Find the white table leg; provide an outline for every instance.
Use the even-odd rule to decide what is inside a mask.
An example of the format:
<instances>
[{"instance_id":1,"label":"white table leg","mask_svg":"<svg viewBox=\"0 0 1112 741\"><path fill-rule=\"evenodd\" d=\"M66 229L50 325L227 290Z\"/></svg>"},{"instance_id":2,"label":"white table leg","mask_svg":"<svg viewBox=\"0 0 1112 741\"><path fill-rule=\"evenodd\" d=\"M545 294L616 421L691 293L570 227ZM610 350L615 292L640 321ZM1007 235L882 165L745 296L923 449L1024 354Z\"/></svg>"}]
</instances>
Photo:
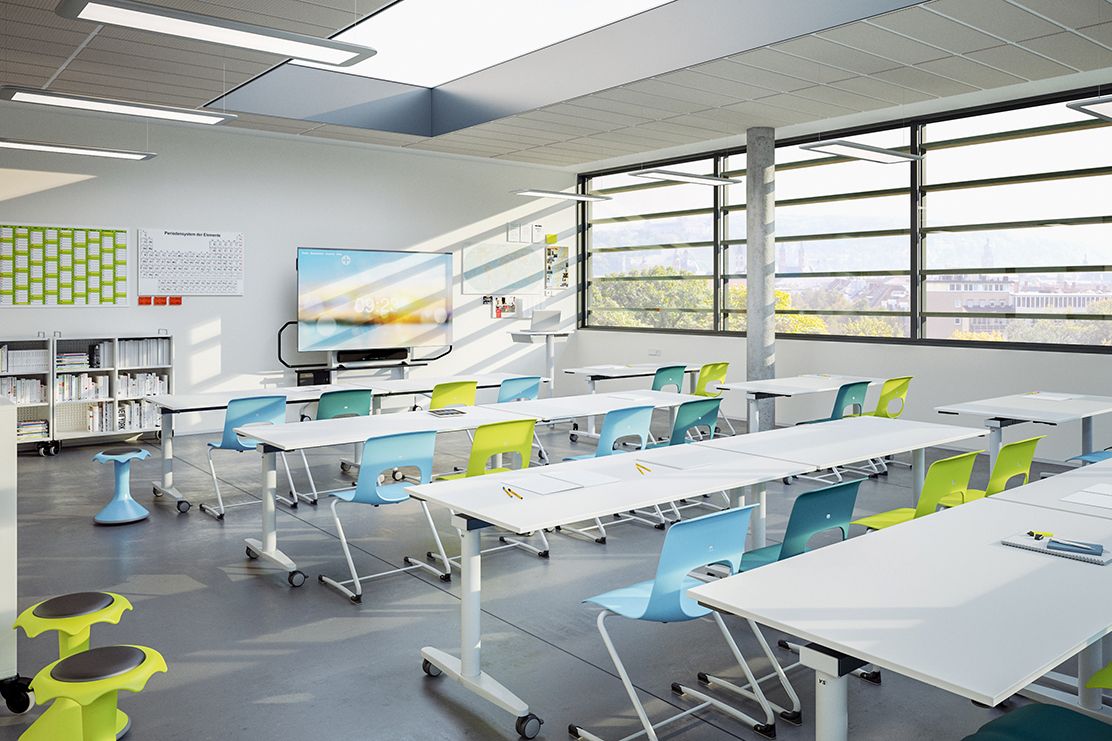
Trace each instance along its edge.
<instances>
[{"instance_id":1,"label":"white table leg","mask_svg":"<svg viewBox=\"0 0 1112 741\"><path fill-rule=\"evenodd\" d=\"M1077 690L1078 700L1081 707L1090 710L1100 710L1102 706L1102 697L1103 693L1100 688L1087 688L1085 684L1089 678L1103 667L1103 640L1097 640L1090 644L1078 654L1078 667Z\"/></svg>"},{"instance_id":2,"label":"white table leg","mask_svg":"<svg viewBox=\"0 0 1112 741\"><path fill-rule=\"evenodd\" d=\"M549 380L549 396L555 396L554 390L555 380L555 336L550 334L545 336L546 369Z\"/></svg>"},{"instance_id":3,"label":"white table leg","mask_svg":"<svg viewBox=\"0 0 1112 741\"><path fill-rule=\"evenodd\" d=\"M589 436L597 437L597 432L595 424L595 418L592 416L588 416L586 420L586 435ZM597 384L596 378L590 377L589 376L587 381L589 394L596 394Z\"/></svg>"},{"instance_id":4,"label":"white table leg","mask_svg":"<svg viewBox=\"0 0 1112 741\"><path fill-rule=\"evenodd\" d=\"M752 516L752 522L753 548L762 548L767 545L766 530L767 502L767 492L763 484L747 487L746 504L751 504L755 501L758 505Z\"/></svg>"},{"instance_id":5,"label":"white table leg","mask_svg":"<svg viewBox=\"0 0 1112 741\"><path fill-rule=\"evenodd\" d=\"M433 647L422 647L421 654L426 663L425 672L434 676L441 672L460 683L467 689L520 719L529 715L529 706L496 680L481 670L481 578L480 529L486 524L473 522L457 515L452 518L461 540L461 615L460 622L461 638L460 657L456 658L447 652Z\"/></svg>"},{"instance_id":6,"label":"white table leg","mask_svg":"<svg viewBox=\"0 0 1112 741\"><path fill-rule=\"evenodd\" d=\"M261 539L245 538L249 558L261 558L275 564L286 571L291 586L298 587L304 583L305 575L297 569L296 564L277 547L276 516L276 452L260 445L263 496L261 504L262 518Z\"/></svg>"},{"instance_id":7,"label":"white table leg","mask_svg":"<svg viewBox=\"0 0 1112 741\"><path fill-rule=\"evenodd\" d=\"M990 419L985 423L989 433L988 456L989 454L989 469L990 473L994 469L996 460L1002 443L1002 430L1004 425L1001 420L995 419Z\"/></svg>"},{"instance_id":8,"label":"white table leg","mask_svg":"<svg viewBox=\"0 0 1112 741\"><path fill-rule=\"evenodd\" d=\"M174 413L164 408L161 414L161 443L162 477L161 482L152 482L153 493L157 496L169 496L179 503L178 509L183 512L188 511L190 505L175 487L173 481L173 421Z\"/></svg>"},{"instance_id":9,"label":"white table leg","mask_svg":"<svg viewBox=\"0 0 1112 741\"><path fill-rule=\"evenodd\" d=\"M747 404L748 410L747 414L748 418L747 423L748 433L760 432L760 416L758 398L756 394L747 394Z\"/></svg>"},{"instance_id":10,"label":"white table leg","mask_svg":"<svg viewBox=\"0 0 1112 741\"><path fill-rule=\"evenodd\" d=\"M913 500L917 502L921 494L924 485L926 470L925 449L922 448L911 451L912 463L912 476Z\"/></svg>"},{"instance_id":11,"label":"white table leg","mask_svg":"<svg viewBox=\"0 0 1112 741\"><path fill-rule=\"evenodd\" d=\"M1084 417L1081 421L1081 453L1086 454L1093 451L1093 417Z\"/></svg>"},{"instance_id":12,"label":"white table leg","mask_svg":"<svg viewBox=\"0 0 1112 741\"><path fill-rule=\"evenodd\" d=\"M816 698L815 723L816 733L816 741L848 741L848 684L846 676L838 677L816 670L815 674Z\"/></svg>"}]
</instances>

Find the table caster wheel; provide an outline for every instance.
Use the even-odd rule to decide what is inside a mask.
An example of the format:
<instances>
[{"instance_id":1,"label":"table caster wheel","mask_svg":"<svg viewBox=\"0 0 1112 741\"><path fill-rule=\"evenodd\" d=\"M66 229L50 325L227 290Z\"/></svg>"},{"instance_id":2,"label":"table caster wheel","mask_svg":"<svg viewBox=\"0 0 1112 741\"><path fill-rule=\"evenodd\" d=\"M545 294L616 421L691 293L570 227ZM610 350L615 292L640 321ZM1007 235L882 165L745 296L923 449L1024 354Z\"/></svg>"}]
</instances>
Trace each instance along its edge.
<instances>
[{"instance_id":1,"label":"table caster wheel","mask_svg":"<svg viewBox=\"0 0 1112 741\"><path fill-rule=\"evenodd\" d=\"M289 572L287 579L290 586L295 588L300 587L306 582L306 576L303 572L295 570L296 571Z\"/></svg>"},{"instance_id":2,"label":"table caster wheel","mask_svg":"<svg viewBox=\"0 0 1112 741\"><path fill-rule=\"evenodd\" d=\"M434 678L439 676L443 673L441 669L433 664L429 660L425 659L422 662L422 671L428 676Z\"/></svg>"},{"instance_id":3,"label":"table caster wheel","mask_svg":"<svg viewBox=\"0 0 1112 741\"><path fill-rule=\"evenodd\" d=\"M35 704L33 691L29 688L30 678L17 677L4 682L0 689L0 696L2 696L9 711L16 715L20 715L29 711Z\"/></svg>"},{"instance_id":4,"label":"table caster wheel","mask_svg":"<svg viewBox=\"0 0 1112 741\"><path fill-rule=\"evenodd\" d=\"M177 510L181 513L186 513L190 510L191 506L190 502L186 500L179 500L176 504Z\"/></svg>"},{"instance_id":5,"label":"table caster wheel","mask_svg":"<svg viewBox=\"0 0 1112 741\"><path fill-rule=\"evenodd\" d=\"M248 559L254 560L259 558L259 554L249 547L245 547L245 554Z\"/></svg>"},{"instance_id":6,"label":"table caster wheel","mask_svg":"<svg viewBox=\"0 0 1112 741\"><path fill-rule=\"evenodd\" d=\"M152 495L157 498L163 496L163 495L156 486L152 486Z\"/></svg>"},{"instance_id":7,"label":"table caster wheel","mask_svg":"<svg viewBox=\"0 0 1112 741\"><path fill-rule=\"evenodd\" d=\"M521 738L528 739L536 738L539 734L543 720L531 713L527 715L519 717L516 722L515 727Z\"/></svg>"},{"instance_id":8,"label":"table caster wheel","mask_svg":"<svg viewBox=\"0 0 1112 741\"><path fill-rule=\"evenodd\" d=\"M342 461L339 463L341 472L346 473L351 470L351 465L346 462Z\"/></svg>"},{"instance_id":9,"label":"table caster wheel","mask_svg":"<svg viewBox=\"0 0 1112 741\"><path fill-rule=\"evenodd\" d=\"M792 481L791 477L786 477L782 480L784 485L791 485Z\"/></svg>"}]
</instances>

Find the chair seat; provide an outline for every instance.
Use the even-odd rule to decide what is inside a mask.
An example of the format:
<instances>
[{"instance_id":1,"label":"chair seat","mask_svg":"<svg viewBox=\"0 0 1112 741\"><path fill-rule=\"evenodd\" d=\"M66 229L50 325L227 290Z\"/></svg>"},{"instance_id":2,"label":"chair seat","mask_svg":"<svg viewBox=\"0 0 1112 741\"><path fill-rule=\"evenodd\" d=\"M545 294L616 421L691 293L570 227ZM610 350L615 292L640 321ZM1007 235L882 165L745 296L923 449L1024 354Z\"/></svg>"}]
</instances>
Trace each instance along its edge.
<instances>
[{"instance_id":1,"label":"chair seat","mask_svg":"<svg viewBox=\"0 0 1112 741\"><path fill-rule=\"evenodd\" d=\"M595 454L585 454L579 455L565 457L562 459L564 462L590 459L596 457Z\"/></svg>"},{"instance_id":2,"label":"chair seat","mask_svg":"<svg viewBox=\"0 0 1112 741\"><path fill-rule=\"evenodd\" d=\"M53 679L63 682L91 682L105 679L123 674L137 668L144 662L146 655L141 649L131 646L107 646L91 649L77 653L55 664L49 673Z\"/></svg>"},{"instance_id":3,"label":"chair seat","mask_svg":"<svg viewBox=\"0 0 1112 741\"><path fill-rule=\"evenodd\" d=\"M60 596L49 599L34 607L32 614L36 617L46 619L59 619L93 614L112 605L115 598L110 594L99 592L80 592Z\"/></svg>"},{"instance_id":4,"label":"chair seat","mask_svg":"<svg viewBox=\"0 0 1112 741\"><path fill-rule=\"evenodd\" d=\"M117 446L100 451L94 456L93 460L99 463L104 463L108 462L121 463L130 461L134 459L144 459L150 456L150 452L142 448L131 446Z\"/></svg>"},{"instance_id":5,"label":"chair seat","mask_svg":"<svg viewBox=\"0 0 1112 741\"><path fill-rule=\"evenodd\" d=\"M751 550L747 550L743 555L741 563L741 571L748 571L775 562L779 560L782 547L782 543L776 543L762 548Z\"/></svg>"},{"instance_id":6,"label":"chair seat","mask_svg":"<svg viewBox=\"0 0 1112 741\"><path fill-rule=\"evenodd\" d=\"M1095 463L1107 460L1112 459L1112 451L1094 451L1069 458L1068 461L1082 461L1088 463Z\"/></svg>"},{"instance_id":7,"label":"chair seat","mask_svg":"<svg viewBox=\"0 0 1112 741\"><path fill-rule=\"evenodd\" d=\"M958 492L944 496L939 502L939 506L947 508L957 506L961 504L986 497L986 490L968 489L963 492Z\"/></svg>"},{"instance_id":8,"label":"chair seat","mask_svg":"<svg viewBox=\"0 0 1112 741\"><path fill-rule=\"evenodd\" d=\"M993 720L982 727L975 734L965 737L964 741L1074 741L1080 739L1088 741L1112 741L1112 725L1065 708L1046 704L1028 704Z\"/></svg>"},{"instance_id":9,"label":"chair seat","mask_svg":"<svg viewBox=\"0 0 1112 741\"><path fill-rule=\"evenodd\" d=\"M358 499L358 488L350 486L327 492L328 495L346 502L352 502L357 501L361 503L374 505L400 503L409 499L408 487L413 485L409 482L387 485L377 487L377 492L372 494L373 499Z\"/></svg>"},{"instance_id":10,"label":"chair seat","mask_svg":"<svg viewBox=\"0 0 1112 741\"><path fill-rule=\"evenodd\" d=\"M648 607L655 580L648 580L585 599L584 602L597 605L621 616L632 619L643 619ZM685 616L682 620L696 619L710 614L711 610L703 607L687 596L687 591L704 583L690 576L685 576L681 593L681 608Z\"/></svg>"},{"instance_id":11,"label":"chair seat","mask_svg":"<svg viewBox=\"0 0 1112 741\"><path fill-rule=\"evenodd\" d=\"M915 509L910 507L896 509L852 521L852 524L859 525L874 530L879 530L906 522L914 519L915 513Z\"/></svg>"}]
</instances>

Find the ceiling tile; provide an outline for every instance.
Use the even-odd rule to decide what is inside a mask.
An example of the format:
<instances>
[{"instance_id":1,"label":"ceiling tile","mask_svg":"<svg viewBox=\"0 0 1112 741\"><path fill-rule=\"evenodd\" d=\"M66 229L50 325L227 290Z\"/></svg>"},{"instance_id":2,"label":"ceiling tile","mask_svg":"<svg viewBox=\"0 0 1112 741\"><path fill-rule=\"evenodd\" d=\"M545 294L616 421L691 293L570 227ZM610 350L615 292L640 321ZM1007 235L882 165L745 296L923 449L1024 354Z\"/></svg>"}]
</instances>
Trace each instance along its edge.
<instances>
[{"instance_id":1,"label":"ceiling tile","mask_svg":"<svg viewBox=\"0 0 1112 741\"><path fill-rule=\"evenodd\" d=\"M701 73L697 68L693 70L682 70L659 76L655 79L702 91L713 93L725 98L724 103L752 99L770 93L768 89L737 81Z\"/></svg>"},{"instance_id":2,"label":"ceiling tile","mask_svg":"<svg viewBox=\"0 0 1112 741\"><path fill-rule=\"evenodd\" d=\"M1112 47L1112 22L1083 27L1079 32L1092 39L1109 47Z\"/></svg>"},{"instance_id":3,"label":"ceiling tile","mask_svg":"<svg viewBox=\"0 0 1112 741\"><path fill-rule=\"evenodd\" d=\"M921 91L869 77L858 77L836 83L832 83L830 87L845 90L880 99L895 104L905 104L934 98L938 96Z\"/></svg>"},{"instance_id":4,"label":"ceiling tile","mask_svg":"<svg viewBox=\"0 0 1112 741\"><path fill-rule=\"evenodd\" d=\"M751 117L753 121L752 126L770 126L774 127L813 120L813 116L801 112L767 104L762 101L749 101L731 105L725 108Z\"/></svg>"},{"instance_id":5,"label":"ceiling tile","mask_svg":"<svg viewBox=\"0 0 1112 741\"><path fill-rule=\"evenodd\" d=\"M977 88L945 78L915 67L904 67L879 73L875 77L890 82L912 88L941 97L973 91Z\"/></svg>"},{"instance_id":6,"label":"ceiling tile","mask_svg":"<svg viewBox=\"0 0 1112 741\"><path fill-rule=\"evenodd\" d=\"M810 86L810 82L745 65L728 59L723 59L699 65L693 68L700 73L753 85L775 92L788 92L792 90Z\"/></svg>"},{"instance_id":7,"label":"ceiling tile","mask_svg":"<svg viewBox=\"0 0 1112 741\"><path fill-rule=\"evenodd\" d=\"M1064 32L1023 42L1023 47L1080 70L1093 70L1112 66L1112 50L1087 40L1071 32Z\"/></svg>"},{"instance_id":8,"label":"ceiling tile","mask_svg":"<svg viewBox=\"0 0 1112 741\"><path fill-rule=\"evenodd\" d=\"M828 40L819 36L812 35L777 44L775 48L780 51L863 74L867 74L892 68L899 65L893 61Z\"/></svg>"},{"instance_id":9,"label":"ceiling tile","mask_svg":"<svg viewBox=\"0 0 1112 741\"><path fill-rule=\"evenodd\" d=\"M654 119L641 115L633 115L601 110L596 108L567 103L560 106L558 112L607 123L625 126L634 125Z\"/></svg>"},{"instance_id":10,"label":"ceiling tile","mask_svg":"<svg viewBox=\"0 0 1112 741\"><path fill-rule=\"evenodd\" d=\"M753 124L753 117L749 114L727 108L716 108L689 115L692 121L704 120L708 120L729 125L733 131L742 131Z\"/></svg>"},{"instance_id":11,"label":"ceiling tile","mask_svg":"<svg viewBox=\"0 0 1112 741\"><path fill-rule=\"evenodd\" d=\"M931 11L941 13L949 17L1010 41L1018 41L1050 34L1060 30L1056 25L1003 0L936 0L928 6Z\"/></svg>"},{"instance_id":12,"label":"ceiling tile","mask_svg":"<svg viewBox=\"0 0 1112 741\"><path fill-rule=\"evenodd\" d=\"M1107 22L1112 22L1112 4L1104 0L1013 0L1017 4L1070 28L1075 28Z\"/></svg>"},{"instance_id":13,"label":"ceiling tile","mask_svg":"<svg viewBox=\"0 0 1112 741\"><path fill-rule=\"evenodd\" d=\"M682 101L650 94L631 89L627 86L603 91L594 94L598 97L619 101L663 111L674 114L690 113L705 109L710 106Z\"/></svg>"},{"instance_id":14,"label":"ceiling tile","mask_svg":"<svg viewBox=\"0 0 1112 741\"><path fill-rule=\"evenodd\" d=\"M623 86L628 89L700 106L704 108L715 106L732 100L723 100L723 96L717 93L694 89L656 79L649 79Z\"/></svg>"},{"instance_id":15,"label":"ceiling tile","mask_svg":"<svg viewBox=\"0 0 1112 741\"><path fill-rule=\"evenodd\" d=\"M794 95L825 103L832 104L858 111L874 110L883 107L887 107L888 103L879 99L851 92L830 86L817 86L794 92Z\"/></svg>"},{"instance_id":16,"label":"ceiling tile","mask_svg":"<svg viewBox=\"0 0 1112 741\"><path fill-rule=\"evenodd\" d=\"M424 137L388 132L373 131L333 125L324 125L305 132L301 136L336 140L397 146L403 146L421 141Z\"/></svg>"},{"instance_id":17,"label":"ceiling tile","mask_svg":"<svg viewBox=\"0 0 1112 741\"><path fill-rule=\"evenodd\" d=\"M778 52L772 46L747 52L730 58L736 61L763 69L820 84L846 79L857 75L851 72L827 65Z\"/></svg>"},{"instance_id":18,"label":"ceiling tile","mask_svg":"<svg viewBox=\"0 0 1112 741\"><path fill-rule=\"evenodd\" d=\"M849 24L820 33L819 36L905 64L915 64L946 56L947 52L913 40L880 27L861 22Z\"/></svg>"},{"instance_id":19,"label":"ceiling tile","mask_svg":"<svg viewBox=\"0 0 1112 741\"><path fill-rule=\"evenodd\" d=\"M918 7L914 7L870 19L871 23L915 38L954 53L964 53L999 45L1001 40L970 27Z\"/></svg>"},{"instance_id":20,"label":"ceiling tile","mask_svg":"<svg viewBox=\"0 0 1112 741\"><path fill-rule=\"evenodd\" d=\"M692 117L696 114L691 114L651 124L653 130L672 133L695 140L709 138L719 138L723 135L737 133L732 125L712 120L699 120Z\"/></svg>"},{"instance_id":21,"label":"ceiling tile","mask_svg":"<svg viewBox=\"0 0 1112 741\"><path fill-rule=\"evenodd\" d=\"M1071 68L1057 63L1015 46L1007 45L971 53L967 56L998 68L1003 69L1029 80L1043 79L1073 72Z\"/></svg>"},{"instance_id":22,"label":"ceiling tile","mask_svg":"<svg viewBox=\"0 0 1112 741\"><path fill-rule=\"evenodd\" d=\"M668 111L642 106L602 97L597 94L592 94L568 101L582 107L639 117L649 120L656 120L673 114Z\"/></svg>"},{"instance_id":23,"label":"ceiling tile","mask_svg":"<svg viewBox=\"0 0 1112 741\"><path fill-rule=\"evenodd\" d=\"M962 57L953 56L942 59L924 63L918 66L931 72L980 88L985 89L1023 82L1023 79Z\"/></svg>"},{"instance_id":24,"label":"ceiling tile","mask_svg":"<svg viewBox=\"0 0 1112 741\"><path fill-rule=\"evenodd\" d=\"M542 122L548 122L578 127L589 132L611 130L620 126L592 119L589 119L553 112L543 108L526 115L532 120Z\"/></svg>"},{"instance_id":25,"label":"ceiling tile","mask_svg":"<svg viewBox=\"0 0 1112 741\"><path fill-rule=\"evenodd\" d=\"M15 37L64 45L75 48L87 38L90 33L86 30L71 30L54 25L44 25L28 23L16 20L4 19L0 13L0 20L3 20L3 31L4 37Z\"/></svg>"},{"instance_id":26,"label":"ceiling tile","mask_svg":"<svg viewBox=\"0 0 1112 741\"><path fill-rule=\"evenodd\" d=\"M626 144L636 144L647 150L657 149L672 146L685 141L684 137L652 131L641 130L640 127L631 127L589 137L593 141L604 142L614 142Z\"/></svg>"},{"instance_id":27,"label":"ceiling tile","mask_svg":"<svg viewBox=\"0 0 1112 741\"><path fill-rule=\"evenodd\" d=\"M801 97L797 94L779 94L760 99L756 102L779 107L807 115L809 120L815 120L821 118L838 116L858 112L852 108L836 104L821 102Z\"/></svg>"},{"instance_id":28,"label":"ceiling tile","mask_svg":"<svg viewBox=\"0 0 1112 741\"><path fill-rule=\"evenodd\" d=\"M598 131L596 129L578 125L573 125L532 118L535 112L512 117L506 120L519 127L536 129L545 132L557 132L565 134L569 137L589 135Z\"/></svg>"}]
</instances>

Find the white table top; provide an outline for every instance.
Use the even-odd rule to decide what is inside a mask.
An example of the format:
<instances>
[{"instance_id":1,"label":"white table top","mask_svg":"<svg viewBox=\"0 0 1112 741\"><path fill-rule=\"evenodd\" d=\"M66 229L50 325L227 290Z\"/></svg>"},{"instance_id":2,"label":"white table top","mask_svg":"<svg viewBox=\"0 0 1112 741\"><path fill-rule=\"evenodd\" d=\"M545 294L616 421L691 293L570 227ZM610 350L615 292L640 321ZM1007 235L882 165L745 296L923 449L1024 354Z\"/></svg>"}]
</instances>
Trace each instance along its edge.
<instances>
[{"instance_id":1,"label":"white table top","mask_svg":"<svg viewBox=\"0 0 1112 741\"><path fill-rule=\"evenodd\" d=\"M412 495L428 502L442 505L468 517L481 520L512 532L524 533L675 500L760 483L806 472L812 469L792 462L728 453L722 463L686 469L673 468L657 461L675 462L675 446L562 463L508 473L437 482L408 488ZM612 477L612 481L542 495L529 490L530 482L535 486L539 475L545 482L561 476L574 476L585 472ZM523 498L511 498L502 489L503 484L513 487ZM652 468L648 474L640 474L634 465L640 461ZM701 443L681 446L688 451Z\"/></svg>"},{"instance_id":2,"label":"white table top","mask_svg":"<svg viewBox=\"0 0 1112 741\"><path fill-rule=\"evenodd\" d=\"M650 405L659 408L673 407L687 401L697 400L705 397L672 392L645 390L630 390L619 392L575 395L483 405L487 408L500 410L522 416L532 417L541 421L565 420L582 417L603 415L612 410L635 406Z\"/></svg>"},{"instance_id":3,"label":"white table top","mask_svg":"<svg viewBox=\"0 0 1112 741\"><path fill-rule=\"evenodd\" d=\"M1093 416L1112 412L1112 397L1040 391L935 407L937 412L945 414L966 414L978 416L1055 424L1073 421Z\"/></svg>"},{"instance_id":4,"label":"white table top","mask_svg":"<svg viewBox=\"0 0 1112 741\"><path fill-rule=\"evenodd\" d=\"M816 469L823 469L898 453L972 439L987 434L983 429L922 422L900 419L890 419L865 416L772 430L710 440L705 445L735 452L764 456L805 463Z\"/></svg>"},{"instance_id":5,"label":"white table top","mask_svg":"<svg viewBox=\"0 0 1112 741\"><path fill-rule=\"evenodd\" d=\"M366 387L355 383L343 383L326 385L264 388L179 394L166 394L150 396L144 398L165 410L177 413L181 412L202 411L225 409L230 401L237 398L243 398L276 395L285 395L288 404L317 401L325 391L359 389L364 391Z\"/></svg>"},{"instance_id":6,"label":"white table top","mask_svg":"<svg viewBox=\"0 0 1112 741\"><path fill-rule=\"evenodd\" d=\"M989 501L1025 503L1024 504L1108 519L1112 519L1112 508L1090 505L1072 501L1061 501L1066 497L1098 484L1112 485L1112 460L1084 466L999 493L988 498ZM1061 533L1063 537L1069 538L1069 534ZM1045 530L1046 528L1038 527L1034 529Z\"/></svg>"},{"instance_id":7,"label":"white table top","mask_svg":"<svg viewBox=\"0 0 1112 741\"><path fill-rule=\"evenodd\" d=\"M658 368L674 365L686 365L686 373L698 372L701 368L701 364L668 363L640 363L625 365L618 364L608 365L596 365L565 369L564 373L576 375L585 375L602 379L649 377L654 376Z\"/></svg>"},{"instance_id":8,"label":"white table top","mask_svg":"<svg viewBox=\"0 0 1112 741\"><path fill-rule=\"evenodd\" d=\"M716 387L721 390L737 390L752 394L759 394L771 396L788 397L833 391L848 383L866 381L872 384L883 382L884 379L871 377L828 374L807 374L798 376L748 381L720 383Z\"/></svg>"},{"instance_id":9,"label":"white table top","mask_svg":"<svg viewBox=\"0 0 1112 741\"><path fill-rule=\"evenodd\" d=\"M492 404L458 408L465 414L449 416L438 416L423 410L325 420L251 426L236 429L237 433L283 451L363 442L367 438L389 434L429 430L439 432L459 431L476 428L481 425L525 417L491 409Z\"/></svg>"},{"instance_id":10,"label":"white table top","mask_svg":"<svg viewBox=\"0 0 1112 741\"><path fill-rule=\"evenodd\" d=\"M1005 546L999 540L1037 527L1112 546L1112 521L1013 503L978 501L830 546L691 590L690 596L709 607L735 614L988 705L999 703L1106 633L1112 623L1112 569Z\"/></svg>"},{"instance_id":11,"label":"white table top","mask_svg":"<svg viewBox=\"0 0 1112 741\"><path fill-rule=\"evenodd\" d=\"M568 336L576 330L573 329L564 329L560 330L510 330L511 334L515 334L529 336L537 336L544 337L548 336L559 337Z\"/></svg>"},{"instance_id":12,"label":"white table top","mask_svg":"<svg viewBox=\"0 0 1112 741\"><path fill-rule=\"evenodd\" d=\"M367 378L348 381L351 383L371 388L377 396L424 394L430 393L437 384L464 381L476 381L477 387L482 389L499 387L504 380L521 377L527 374L494 372L496 373L462 374L399 379L381 379ZM549 379L542 377L542 383L547 383Z\"/></svg>"}]
</instances>

